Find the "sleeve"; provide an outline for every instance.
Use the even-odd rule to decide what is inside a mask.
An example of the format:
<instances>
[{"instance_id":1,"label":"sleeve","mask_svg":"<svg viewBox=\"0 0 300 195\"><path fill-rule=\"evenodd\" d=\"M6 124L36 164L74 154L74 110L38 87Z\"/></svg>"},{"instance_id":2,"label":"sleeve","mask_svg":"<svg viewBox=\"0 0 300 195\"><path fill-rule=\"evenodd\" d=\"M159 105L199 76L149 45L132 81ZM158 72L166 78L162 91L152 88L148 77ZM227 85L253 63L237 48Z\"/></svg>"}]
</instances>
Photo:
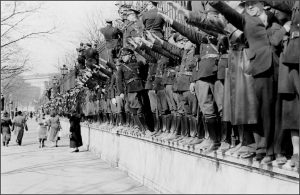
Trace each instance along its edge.
<instances>
[{"instance_id":1,"label":"sleeve","mask_svg":"<svg viewBox=\"0 0 300 195\"><path fill-rule=\"evenodd\" d=\"M179 48L179 47L176 46L167 42L168 41L164 41L162 45L162 48L174 55L180 58L184 57L183 56L183 54L184 50Z\"/></svg>"},{"instance_id":2,"label":"sleeve","mask_svg":"<svg viewBox=\"0 0 300 195\"><path fill-rule=\"evenodd\" d=\"M244 30L245 18L242 14L240 14L235 10L225 3L221 1L214 1L210 2L210 5L222 14L228 21L230 23L236 27L238 29L242 31Z\"/></svg>"},{"instance_id":3,"label":"sleeve","mask_svg":"<svg viewBox=\"0 0 300 195\"><path fill-rule=\"evenodd\" d=\"M113 70L117 70L116 67L116 65L115 64L108 61L106 64L107 66Z\"/></svg>"},{"instance_id":4,"label":"sleeve","mask_svg":"<svg viewBox=\"0 0 300 195\"><path fill-rule=\"evenodd\" d=\"M283 27L278 24L274 23L271 28L271 35L269 35L269 38L271 45L275 46L279 46L283 39L285 34L287 33L284 27Z\"/></svg>"},{"instance_id":5,"label":"sleeve","mask_svg":"<svg viewBox=\"0 0 300 195\"><path fill-rule=\"evenodd\" d=\"M146 59L147 63L148 62L156 63L157 62L156 58L155 58L152 56L148 54L144 51L143 52L140 48L136 48L135 51L139 54Z\"/></svg>"},{"instance_id":6,"label":"sleeve","mask_svg":"<svg viewBox=\"0 0 300 195\"><path fill-rule=\"evenodd\" d=\"M99 63L99 53L96 49L95 51L95 55L97 66Z\"/></svg>"},{"instance_id":7,"label":"sleeve","mask_svg":"<svg viewBox=\"0 0 300 195\"><path fill-rule=\"evenodd\" d=\"M156 41L153 45L152 50L168 58L170 58L174 60L175 61L180 61L181 59L181 58L173 54L162 48L162 46ZM159 44L156 44L157 43Z\"/></svg>"},{"instance_id":8,"label":"sleeve","mask_svg":"<svg viewBox=\"0 0 300 195\"><path fill-rule=\"evenodd\" d=\"M174 21L172 25L172 29L173 28L182 35L188 38L192 43L197 44L201 44L199 43L203 42L203 33L199 32L201 31L196 31L195 29L189 28L186 26L176 21Z\"/></svg>"},{"instance_id":9,"label":"sleeve","mask_svg":"<svg viewBox=\"0 0 300 195\"><path fill-rule=\"evenodd\" d=\"M198 11L190 11L189 14L189 18L187 19L186 20L187 23L195 26L200 28L200 29L212 31L222 34L225 34L224 27L225 29L225 23L221 18L216 16L210 17L208 17L206 13L202 13Z\"/></svg>"},{"instance_id":10,"label":"sleeve","mask_svg":"<svg viewBox=\"0 0 300 195\"><path fill-rule=\"evenodd\" d=\"M120 67L120 68L117 72L117 76L116 81L118 92L119 94L123 93L124 95L124 90L125 90L123 86L123 81L124 77L122 67Z\"/></svg>"},{"instance_id":11,"label":"sleeve","mask_svg":"<svg viewBox=\"0 0 300 195\"><path fill-rule=\"evenodd\" d=\"M113 74L111 78L110 85L110 89L112 89L116 82L116 76Z\"/></svg>"}]
</instances>

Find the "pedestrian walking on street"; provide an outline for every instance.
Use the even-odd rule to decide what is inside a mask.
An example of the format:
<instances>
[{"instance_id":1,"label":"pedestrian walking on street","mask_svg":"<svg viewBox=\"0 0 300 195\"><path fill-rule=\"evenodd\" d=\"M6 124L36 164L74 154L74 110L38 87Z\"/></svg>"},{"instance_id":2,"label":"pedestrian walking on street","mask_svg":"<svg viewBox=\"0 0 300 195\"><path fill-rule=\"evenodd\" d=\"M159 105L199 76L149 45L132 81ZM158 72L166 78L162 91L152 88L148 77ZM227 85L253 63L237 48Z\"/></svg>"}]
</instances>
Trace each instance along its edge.
<instances>
[{"instance_id":1,"label":"pedestrian walking on street","mask_svg":"<svg viewBox=\"0 0 300 195\"><path fill-rule=\"evenodd\" d=\"M9 147L8 146L8 144L11 138L11 132L12 122L10 118L9 117L8 112L4 112L2 116L1 123L1 130L3 146Z\"/></svg>"},{"instance_id":2,"label":"pedestrian walking on street","mask_svg":"<svg viewBox=\"0 0 300 195\"><path fill-rule=\"evenodd\" d=\"M52 142L53 142L53 147L57 147L58 146L57 144L59 139L58 132L60 131L61 127L59 117L56 113L55 111L52 111L50 115L50 118L47 123L48 125L48 133L49 131L48 140Z\"/></svg>"},{"instance_id":3,"label":"pedestrian walking on street","mask_svg":"<svg viewBox=\"0 0 300 195\"><path fill-rule=\"evenodd\" d=\"M25 117L23 116L21 111L19 111L18 110L17 115L13 120L12 122L13 126L12 131L15 131L15 134L17 137L16 141L19 146L21 146L24 133L24 128L27 132L28 131L28 127L27 126Z\"/></svg>"},{"instance_id":4,"label":"pedestrian walking on street","mask_svg":"<svg viewBox=\"0 0 300 195\"><path fill-rule=\"evenodd\" d=\"M38 136L39 144L39 148L43 148L45 146L44 143L44 142L47 138L47 128L48 124L46 118L45 119L45 114L43 113L41 117L38 118L38 126L39 124L38 131Z\"/></svg>"},{"instance_id":5,"label":"pedestrian walking on street","mask_svg":"<svg viewBox=\"0 0 300 195\"><path fill-rule=\"evenodd\" d=\"M80 114L76 113L76 111L73 111L71 115L69 120L70 122L70 148L75 148L75 150L71 152L79 152L78 146L79 147L83 145L82 143L81 130L80 123L81 119Z\"/></svg>"}]
</instances>

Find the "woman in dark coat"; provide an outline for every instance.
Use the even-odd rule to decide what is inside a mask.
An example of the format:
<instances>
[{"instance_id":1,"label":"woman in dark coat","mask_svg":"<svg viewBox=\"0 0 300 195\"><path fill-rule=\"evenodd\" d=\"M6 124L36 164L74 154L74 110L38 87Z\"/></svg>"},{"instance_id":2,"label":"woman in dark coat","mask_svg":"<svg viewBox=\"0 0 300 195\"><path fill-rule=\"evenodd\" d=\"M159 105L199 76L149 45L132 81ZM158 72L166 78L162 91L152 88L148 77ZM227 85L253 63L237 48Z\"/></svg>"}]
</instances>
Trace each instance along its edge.
<instances>
[{"instance_id":1,"label":"woman in dark coat","mask_svg":"<svg viewBox=\"0 0 300 195\"><path fill-rule=\"evenodd\" d=\"M8 144L11 138L11 130L12 122L10 118L9 117L7 112L5 112L2 117L1 122L1 130L3 146L9 147L8 146Z\"/></svg>"},{"instance_id":2,"label":"woman in dark coat","mask_svg":"<svg viewBox=\"0 0 300 195\"><path fill-rule=\"evenodd\" d=\"M75 113L77 112L72 112L72 113L69 120L70 122L70 148L74 148L76 149L72 152L79 152L78 146L79 147L83 145L82 143L81 130L80 124L81 118L80 114Z\"/></svg>"}]
</instances>

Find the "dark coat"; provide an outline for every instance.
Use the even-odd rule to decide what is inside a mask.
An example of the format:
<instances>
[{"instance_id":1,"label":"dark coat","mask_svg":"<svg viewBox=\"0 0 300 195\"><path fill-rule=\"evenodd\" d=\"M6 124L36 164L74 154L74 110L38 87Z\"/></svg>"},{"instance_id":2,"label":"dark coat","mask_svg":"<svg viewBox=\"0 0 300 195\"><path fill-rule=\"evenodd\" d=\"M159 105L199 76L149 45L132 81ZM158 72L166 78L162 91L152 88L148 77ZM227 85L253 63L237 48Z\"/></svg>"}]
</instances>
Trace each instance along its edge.
<instances>
[{"instance_id":1,"label":"dark coat","mask_svg":"<svg viewBox=\"0 0 300 195\"><path fill-rule=\"evenodd\" d=\"M255 76L266 71L274 65L274 61L278 63L278 57L275 52L275 46L277 46L283 38L286 33L285 29L282 27L274 31L268 30L277 24L270 22L270 24L267 28L258 17L253 17L247 14L240 14L225 3L220 1L217 2L211 2L211 5L221 13L223 14L228 21L237 28L242 31L244 31L245 36L249 44L250 49L247 55L250 60L250 66L247 72L252 75Z\"/></svg>"},{"instance_id":2,"label":"dark coat","mask_svg":"<svg viewBox=\"0 0 300 195\"><path fill-rule=\"evenodd\" d=\"M143 13L142 17L142 21L144 25L145 30L149 30L151 31L158 36L158 37L163 38L164 33L163 32L163 27L165 23L164 19L160 16L156 13L158 13L158 9L153 9L148 11L144 13Z\"/></svg>"},{"instance_id":3,"label":"dark coat","mask_svg":"<svg viewBox=\"0 0 300 195\"><path fill-rule=\"evenodd\" d=\"M217 71L217 61L219 56L219 52L216 48L217 40L216 38L209 38L203 33L194 29L188 27L179 23L179 22L174 21L172 25L173 28L181 34L186 37L193 43L199 46L200 44L200 58L202 58L207 55L213 55L216 57L211 57L203 59L199 62L193 72L193 76L192 77L193 81L196 81L205 78L213 76L215 76Z\"/></svg>"},{"instance_id":4,"label":"dark coat","mask_svg":"<svg viewBox=\"0 0 300 195\"><path fill-rule=\"evenodd\" d=\"M10 118L6 117L3 117L1 120L1 134L11 134L11 130L10 127L12 126L12 122Z\"/></svg>"},{"instance_id":5,"label":"dark coat","mask_svg":"<svg viewBox=\"0 0 300 195\"><path fill-rule=\"evenodd\" d=\"M160 70L163 72L158 72L159 75L163 74L162 79L163 77L162 81L164 85L172 85L175 83L176 79L176 73L175 68L180 64L181 58L175 55L163 48L161 44L157 41L156 40L152 48L151 49L156 52L169 59L169 62L167 63L159 64L159 66L158 71ZM161 58L156 58L159 59Z\"/></svg>"},{"instance_id":6,"label":"dark coat","mask_svg":"<svg viewBox=\"0 0 300 195\"><path fill-rule=\"evenodd\" d=\"M127 93L139 92L140 91L144 90L144 87L143 80L146 80L146 78L143 78L143 73L145 70L146 69L144 64L141 62L130 62L132 63L122 64L120 68L117 72L117 89L119 90L119 94L123 93L124 95L125 90L124 85L125 83Z\"/></svg>"},{"instance_id":7,"label":"dark coat","mask_svg":"<svg viewBox=\"0 0 300 195\"><path fill-rule=\"evenodd\" d=\"M101 29L100 30L102 34L103 34L106 41L106 45L107 49L114 49L118 44L119 39L122 37L122 31L119 29L111 26L107 26Z\"/></svg>"},{"instance_id":8,"label":"dark coat","mask_svg":"<svg viewBox=\"0 0 300 195\"><path fill-rule=\"evenodd\" d=\"M144 57L147 62L148 62L149 66L148 71L148 75L146 80L145 89L149 90L153 89L153 83L155 79L155 75L157 70L157 57L154 53L154 52L148 50L143 50L143 52L140 48L136 48L135 51L143 57Z\"/></svg>"},{"instance_id":9,"label":"dark coat","mask_svg":"<svg viewBox=\"0 0 300 195\"><path fill-rule=\"evenodd\" d=\"M192 80L192 72L196 65L197 61L197 59L195 55L195 50L193 47L192 49L188 51L183 49L181 49L176 46L165 41L162 46L162 48L166 50L180 58L181 60L180 66L176 76L176 80L173 87L174 91L188 91L189 89L190 84Z\"/></svg>"},{"instance_id":10,"label":"dark coat","mask_svg":"<svg viewBox=\"0 0 300 195\"><path fill-rule=\"evenodd\" d=\"M299 1L296 1L293 8L292 9L292 17L291 21L292 21L290 33L290 37L289 42L287 47L287 51L284 57L283 62L283 63L287 65L294 64L299 64L300 58L299 52L294 52L296 51L300 51L300 45L299 41L300 25ZM298 34L298 36L294 36L297 34ZM293 36L292 36L293 34L295 35Z\"/></svg>"},{"instance_id":11,"label":"dark coat","mask_svg":"<svg viewBox=\"0 0 300 195\"><path fill-rule=\"evenodd\" d=\"M74 114L73 116L72 114L69 120L70 124L70 134L71 132L70 139L70 148L72 148L79 147L83 145L82 141L81 132L80 122L81 118L79 114Z\"/></svg>"},{"instance_id":12,"label":"dark coat","mask_svg":"<svg viewBox=\"0 0 300 195\"><path fill-rule=\"evenodd\" d=\"M117 92L120 90L117 90L117 86L116 82L117 78L117 72L114 72L111 78L110 83L109 92L110 90L110 98L114 98L118 95L121 95Z\"/></svg>"},{"instance_id":13,"label":"dark coat","mask_svg":"<svg viewBox=\"0 0 300 195\"><path fill-rule=\"evenodd\" d=\"M91 68L93 65L94 64L99 64L99 54L97 50L93 48L89 48L85 50L84 54L86 61L86 66Z\"/></svg>"}]
</instances>

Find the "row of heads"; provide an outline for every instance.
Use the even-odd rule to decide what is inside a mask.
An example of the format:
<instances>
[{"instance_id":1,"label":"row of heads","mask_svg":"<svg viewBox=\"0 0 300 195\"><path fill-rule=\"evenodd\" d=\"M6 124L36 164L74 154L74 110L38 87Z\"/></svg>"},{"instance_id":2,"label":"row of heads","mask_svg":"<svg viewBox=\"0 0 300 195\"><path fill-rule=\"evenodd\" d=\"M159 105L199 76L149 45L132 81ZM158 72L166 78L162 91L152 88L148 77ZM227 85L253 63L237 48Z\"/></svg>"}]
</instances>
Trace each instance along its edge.
<instances>
[{"instance_id":1,"label":"row of heads","mask_svg":"<svg viewBox=\"0 0 300 195\"><path fill-rule=\"evenodd\" d=\"M118 12L122 19L126 18L127 17L132 14L138 15L145 10L150 10L148 9L156 8L159 3L159 1L149 1L141 7L139 8L135 6L127 4L120 4L122 3L118 1L114 4L119 8ZM112 24L113 22L113 20L109 18L108 18L105 20L107 24Z\"/></svg>"},{"instance_id":2,"label":"row of heads","mask_svg":"<svg viewBox=\"0 0 300 195\"><path fill-rule=\"evenodd\" d=\"M2 116L5 117L9 117L9 113L6 111L2 111ZM21 116L23 114L22 111L17 111L16 114L17 116Z\"/></svg>"}]
</instances>

